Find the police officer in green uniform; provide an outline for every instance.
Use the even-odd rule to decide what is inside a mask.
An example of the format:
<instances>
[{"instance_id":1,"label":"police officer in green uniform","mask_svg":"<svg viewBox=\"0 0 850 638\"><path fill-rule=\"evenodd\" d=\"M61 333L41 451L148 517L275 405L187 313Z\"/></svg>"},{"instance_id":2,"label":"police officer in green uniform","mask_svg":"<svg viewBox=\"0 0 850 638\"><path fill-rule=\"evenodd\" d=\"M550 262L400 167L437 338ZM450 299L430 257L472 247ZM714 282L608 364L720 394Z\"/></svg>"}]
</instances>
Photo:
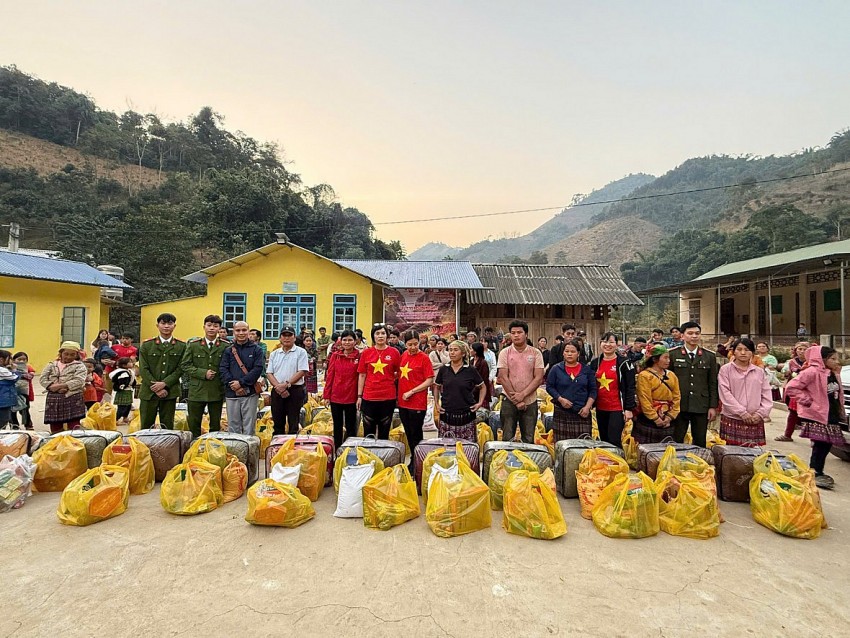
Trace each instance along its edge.
<instances>
[{"instance_id":1,"label":"police officer in green uniform","mask_svg":"<svg viewBox=\"0 0 850 638\"><path fill-rule=\"evenodd\" d=\"M152 428L158 414L162 428L173 429L176 404L180 389L181 363L187 344L172 335L176 324L176 317L170 313L161 313L156 320L160 336L144 341L139 350L139 362L141 382L139 390L141 428Z\"/></svg>"},{"instance_id":2,"label":"police officer in green uniform","mask_svg":"<svg viewBox=\"0 0 850 638\"><path fill-rule=\"evenodd\" d=\"M718 374L719 368L715 352L700 347L701 326L695 322L689 321L681 326L683 345L669 349L670 369L678 378L681 394L680 413L672 423L674 430L673 434L675 441L682 443L690 426L694 445L705 447L708 423L715 418L719 402L718 387Z\"/></svg>"},{"instance_id":3,"label":"police officer in green uniform","mask_svg":"<svg viewBox=\"0 0 850 638\"><path fill-rule=\"evenodd\" d=\"M205 408L209 412L211 432L220 430L221 413L224 400L224 390L219 374L219 365L223 351L232 346L230 342L219 338L219 330L223 321L218 315L208 315L204 320L204 337L190 339L187 343L181 364L182 371L189 377L189 388L187 400L188 410L187 420L194 438L201 436L201 425Z\"/></svg>"}]
</instances>

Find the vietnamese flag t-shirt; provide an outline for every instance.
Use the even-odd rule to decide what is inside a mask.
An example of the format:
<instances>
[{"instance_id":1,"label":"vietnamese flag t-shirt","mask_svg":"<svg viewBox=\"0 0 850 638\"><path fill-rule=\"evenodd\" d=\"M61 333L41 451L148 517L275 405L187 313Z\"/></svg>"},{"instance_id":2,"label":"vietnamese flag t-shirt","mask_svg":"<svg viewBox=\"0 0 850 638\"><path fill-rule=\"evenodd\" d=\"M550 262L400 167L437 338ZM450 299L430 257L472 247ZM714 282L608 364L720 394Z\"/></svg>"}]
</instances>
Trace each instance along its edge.
<instances>
[{"instance_id":1,"label":"vietnamese flag t-shirt","mask_svg":"<svg viewBox=\"0 0 850 638\"><path fill-rule=\"evenodd\" d=\"M429 378L434 376L433 369L429 356L420 351L411 356L407 350L401 355L399 372L398 391L398 406L408 409L422 411L427 410L428 389L413 394L407 402L403 398L404 394L420 385Z\"/></svg>"},{"instance_id":2,"label":"vietnamese flag t-shirt","mask_svg":"<svg viewBox=\"0 0 850 638\"><path fill-rule=\"evenodd\" d=\"M389 346L380 351L373 346L366 349L362 352L358 366L358 373L366 373L363 399L373 401L396 400L396 374L399 367L400 355L396 349Z\"/></svg>"},{"instance_id":3,"label":"vietnamese flag t-shirt","mask_svg":"<svg viewBox=\"0 0 850 638\"><path fill-rule=\"evenodd\" d=\"M617 358L607 360L600 357L596 376L598 389L596 403L596 409L604 411L613 412L622 411L622 406L619 392L617 372Z\"/></svg>"}]
</instances>

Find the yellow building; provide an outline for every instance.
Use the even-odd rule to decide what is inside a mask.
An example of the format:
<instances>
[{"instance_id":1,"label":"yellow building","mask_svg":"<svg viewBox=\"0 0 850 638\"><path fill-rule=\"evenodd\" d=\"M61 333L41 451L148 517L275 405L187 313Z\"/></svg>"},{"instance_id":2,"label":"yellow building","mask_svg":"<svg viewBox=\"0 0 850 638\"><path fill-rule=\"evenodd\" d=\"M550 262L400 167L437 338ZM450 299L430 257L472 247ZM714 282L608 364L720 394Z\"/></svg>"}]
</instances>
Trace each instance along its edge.
<instances>
[{"instance_id":1,"label":"yellow building","mask_svg":"<svg viewBox=\"0 0 850 638\"><path fill-rule=\"evenodd\" d=\"M15 252L0 249L0 348L14 352L23 351L27 353L31 364L38 370L57 355L58 347L63 340L78 341L87 352L101 327L108 327L108 302L101 303L101 287L129 289L128 285L83 263L59 259L26 251Z\"/></svg>"},{"instance_id":2,"label":"yellow building","mask_svg":"<svg viewBox=\"0 0 850 638\"><path fill-rule=\"evenodd\" d=\"M381 320L384 283L361 274L281 238L277 243L270 244L185 276L184 280L206 284L206 294L192 297L143 305L141 315L141 340L156 336L156 316L168 311L177 317L176 335L182 340L201 335L204 317L212 313L221 316L227 328L242 320L262 332L264 341L277 342L281 326L289 325L300 331L303 327L314 331L325 326L330 334L335 331L360 327L367 335L373 323Z\"/></svg>"}]
</instances>

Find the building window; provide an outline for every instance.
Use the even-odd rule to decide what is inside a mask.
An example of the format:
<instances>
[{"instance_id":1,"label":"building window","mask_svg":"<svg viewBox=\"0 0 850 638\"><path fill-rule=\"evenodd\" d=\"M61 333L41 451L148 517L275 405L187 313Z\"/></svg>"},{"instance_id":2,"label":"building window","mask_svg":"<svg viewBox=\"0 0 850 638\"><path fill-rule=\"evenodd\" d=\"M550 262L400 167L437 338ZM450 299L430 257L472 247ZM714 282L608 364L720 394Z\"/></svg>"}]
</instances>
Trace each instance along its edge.
<instances>
[{"instance_id":1,"label":"building window","mask_svg":"<svg viewBox=\"0 0 850 638\"><path fill-rule=\"evenodd\" d=\"M564 306L560 305L554 305L553 308L553 318L558 319L565 319Z\"/></svg>"},{"instance_id":2,"label":"building window","mask_svg":"<svg viewBox=\"0 0 850 638\"><path fill-rule=\"evenodd\" d=\"M701 300L697 299L689 300L688 305L688 315L689 321L701 324Z\"/></svg>"},{"instance_id":3,"label":"building window","mask_svg":"<svg viewBox=\"0 0 850 638\"><path fill-rule=\"evenodd\" d=\"M315 330L315 295L291 295L265 294L264 300L263 339L276 339L282 326L292 326L298 334L303 329Z\"/></svg>"},{"instance_id":4,"label":"building window","mask_svg":"<svg viewBox=\"0 0 850 638\"><path fill-rule=\"evenodd\" d=\"M241 321L246 321L246 309L247 295L243 293L224 293L223 298L223 312L222 316L225 327L232 328L235 323Z\"/></svg>"},{"instance_id":5,"label":"building window","mask_svg":"<svg viewBox=\"0 0 850 638\"><path fill-rule=\"evenodd\" d=\"M772 295L771 298L771 315L779 315L783 314L783 299L782 295Z\"/></svg>"},{"instance_id":6,"label":"building window","mask_svg":"<svg viewBox=\"0 0 850 638\"><path fill-rule=\"evenodd\" d=\"M338 333L344 330L354 330L356 323L356 295L334 295L333 331Z\"/></svg>"},{"instance_id":7,"label":"building window","mask_svg":"<svg viewBox=\"0 0 850 638\"><path fill-rule=\"evenodd\" d=\"M516 304L504 304L504 317L513 318L517 317L516 308Z\"/></svg>"},{"instance_id":8,"label":"building window","mask_svg":"<svg viewBox=\"0 0 850 638\"><path fill-rule=\"evenodd\" d=\"M61 328L62 334L62 341L73 341L84 346L85 338L85 307L65 307L63 310L62 324Z\"/></svg>"},{"instance_id":9,"label":"building window","mask_svg":"<svg viewBox=\"0 0 850 638\"><path fill-rule=\"evenodd\" d=\"M15 326L15 314L16 304L13 302L0 302L0 347L5 348L11 348L14 346Z\"/></svg>"},{"instance_id":10,"label":"building window","mask_svg":"<svg viewBox=\"0 0 850 638\"><path fill-rule=\"evenodd\" d=\"M823 307L824 311L841 311L841 298L840 289L836 289L824 290L824 298Z\"/></svg>"}]
</instances>

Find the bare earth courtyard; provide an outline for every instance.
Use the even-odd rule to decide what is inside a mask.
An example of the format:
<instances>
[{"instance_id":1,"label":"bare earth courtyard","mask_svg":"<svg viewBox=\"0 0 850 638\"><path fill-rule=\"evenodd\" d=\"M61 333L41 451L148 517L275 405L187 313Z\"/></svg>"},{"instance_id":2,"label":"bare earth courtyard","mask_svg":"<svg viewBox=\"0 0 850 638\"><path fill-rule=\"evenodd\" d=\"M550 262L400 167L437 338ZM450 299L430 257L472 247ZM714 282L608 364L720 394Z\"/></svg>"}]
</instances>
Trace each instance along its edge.
<instances>
[{"instance_id":1,"label":"bare earth courtyard","mask_svg":"<svg viewBox=\"0 0 850 638\"><path fill-rule=\"evenodd\" d=\"M386 532L367 530L359 519L334 519L334 488L326 488L316 505L316 518L295 530L255 527L243 521L247 506L245 497L210 513L188 518L169 515L160 507L158 486L148 495L131 497L129 510L119 517L84 528L61 526L55 515L59 493L36 494L20 509L0 516L5 591L0 636L211 636L254 635L439 636L746 636L850 636L850 616L846 602L850 581L845 567L850 516L850 466L831 456L825 470L835 478L836 490L821 493L829 528L813 542L782 537L753 522L748 504L721 503L726 520L717 539L698 541L666 535L636 541L607 539L579 515L579 501L560 499L569 528L566 536L551 542L508 535L501 527L501 512L494 512L492 529L449 540L433 536L422 517ZM776 443L772 448L809 458L808 442L798 438L792 443ZM780 434L786 414L774 409L767 438Z\"/></svg>"}]
</instances>

